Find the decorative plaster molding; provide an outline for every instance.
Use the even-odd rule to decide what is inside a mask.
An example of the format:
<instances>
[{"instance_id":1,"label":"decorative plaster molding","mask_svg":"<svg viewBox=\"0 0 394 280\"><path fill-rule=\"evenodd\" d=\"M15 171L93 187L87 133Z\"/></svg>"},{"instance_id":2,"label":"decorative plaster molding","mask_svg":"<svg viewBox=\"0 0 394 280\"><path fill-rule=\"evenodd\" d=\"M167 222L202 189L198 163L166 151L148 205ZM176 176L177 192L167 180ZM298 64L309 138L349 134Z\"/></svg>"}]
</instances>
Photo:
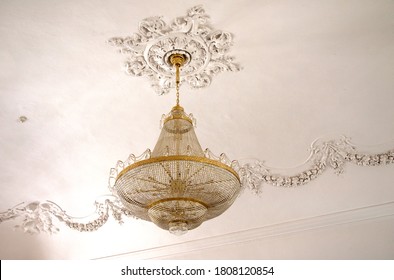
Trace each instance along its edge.
<instances>
[{"instance_id":1,"label":"decorative plaster molding","mask_svg":"<svg viewBox=\"0 0 394 280\"><path fill-rule=\"evenodd\" d=\"M243 189L248 189L257 194L261 192L262 188L265 183L281 187L294 187L304 185L316 178L329 168L333 169L336 174L342 174L346 163L351 163L363 166L378 166L394 163L394 149L379 153L372 153L360 152L358 148L350 142L349 138L343 137L341 139L324 141L320 139L311 144L311 154L307 161L301 166L302 170L296 174L290 175L273 172L265 166L263 161L258 161L242 165L235 161L230 161L224 154L217 158L207 149L205 156L229 165L235 169L240 176ZM51 201L22 203L4 212L0 212L0 223L8 220L17 219L22 220L19 226L26 233L37 233L41 232L54 233L59 231L55 221L62 223L71 228L80 231L93 231L98 229L108 221L110 215L122 225L124 216L136 218L122 204L117 196L112 187L118 171L138 160L146 159L151 154L148 149L139 158L131 154L125 162L119 161L115 168L111 168L109 179L109 189L113 194L101 197L95 201L95 214L81 218L71 217L57 204ZM283 170L286 174L290 170Z\"/></svg>"},{"instance_id":2,"label":"decorative plaster molding","mask_svg":"<svg viewBox=\"0 0 394 280\"><path fill-rule=\"evenodd\" d=\"M170 88L175 88L175 69L169 63L168 58L173 53L183 53L187 59L186 63L181 69L181 84L186 83L192 88L203 88L208 86L211 82L214 75L226 71L236 71L240 70L239 65L233 62L233 57L227 55L233 42L232 36L230 33L215 29L208 22L209 17L201 6L196 6L188 10L187 15L183 17L177 17L168 24L163 21L161 17L152 17L142 20L139 24L138 32L126 37L115 37L108 40L108 43L118 48L120 52L127 55L125 66L126 72L130 75L135 77L146 76L150 81L152 86L159 95L165 94L169 92Z\"/></svg>"},{"instance_id":3,"label":"decorative plaster molding","mask_svg":"<svg viewBox=\"0 0 394 280\"><path fill-rule=\"evenodd\" d=\"M260 193L264 184L268 184L280 187L295 187L304 185L317 178L330 167L338 175L343 173L346 163L350 163L362 166L377 166L390 164L394 164L394 149L378 153L361 152L355 145L351 143L350 138L344 136L338 139L324 141L320 139L315 140L311 145L311 154L305 163L300 167L301 171L290 175L273 172L270 168L264 165L264 161L257 160L253 163L247 163L241 166L239 163L235 163L235 167L241 178L243 187L251 190L255 193ZM284 173L289 173L284 170Z\"/></svg>"},{"instance_id":4,"label":"decorative plaster molding","mask_svg":"<svg viewBox=\"0 0 394 280\"><path fill-rule=\"evenodd\" d=\"M94 214L84 217L74 217L69 215L57 204L51 201L35 201L28 203L23 202L4 212L0 212L0 223L9 220L17 219L22 220L20 224L15 226L15 228L20 228L26 233L33 234L43 232L51 234L59 232L56 222L64 223L67 226L73 229L83 232L95 231L102 227L108 220L110 215L121 224L123 223L123 219L122 215L135 218L127 209L123 207L118 198L110 195L106 195L98 199L94 202L95 208Z\"/></svg>"}]
</instances>

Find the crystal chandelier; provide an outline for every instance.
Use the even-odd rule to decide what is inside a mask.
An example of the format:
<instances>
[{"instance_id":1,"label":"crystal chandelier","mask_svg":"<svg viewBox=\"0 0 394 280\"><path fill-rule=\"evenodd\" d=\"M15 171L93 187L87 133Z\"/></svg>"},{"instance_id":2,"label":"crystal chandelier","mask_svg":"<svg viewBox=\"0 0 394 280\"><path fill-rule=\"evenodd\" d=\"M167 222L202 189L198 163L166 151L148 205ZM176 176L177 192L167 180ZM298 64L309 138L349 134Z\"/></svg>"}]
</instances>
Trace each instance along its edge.
<instances>
[{"instance_id":1,"label":"crystal chandelier","mask_svg":"<svg viewBox=\"0 0 394 280\"><path fill-rule=\"evenodd\" d=\"M218 216L231 206L240 191L241 185L238 173L230 166L222 162L205 156L194 131L192 115L187 115L179 103L180 69L188 60L186 55L174 51L169 57L169 63L176 68L176 89L177 99L176 104L169 113L163 117L161 134L152 152L148 152L144 159L131 164L119 172L115 180L114 189L123 204L134 216L154 223L161 228L177 235L183 234L197 227L207 220Z\"/></svg>"}]
</instances>

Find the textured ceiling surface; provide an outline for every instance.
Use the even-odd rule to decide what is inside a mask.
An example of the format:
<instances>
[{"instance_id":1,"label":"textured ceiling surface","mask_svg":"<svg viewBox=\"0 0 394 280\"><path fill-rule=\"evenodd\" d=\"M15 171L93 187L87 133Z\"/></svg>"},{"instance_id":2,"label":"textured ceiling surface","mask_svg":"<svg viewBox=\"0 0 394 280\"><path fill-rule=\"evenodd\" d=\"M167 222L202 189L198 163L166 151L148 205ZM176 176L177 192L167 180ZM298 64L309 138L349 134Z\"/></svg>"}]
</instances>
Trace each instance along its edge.
<instances>
[{"instance_id":1,"label":"textured ceiling surface","mask_svg":"<svg viewBox=\"0 0 394 280\"><path fill-rule=\"evenodd\" d=\"M287 169L298 166L308 158L310 144L319 137L337 138L345 134L366 151L379 151L394 147L394 78L394 2L388 0L252 1L135 1L131 0L107 1L39 1L5 0L0 2L0 177L1 185L0 200L1 212L23 201L50 200L60 204L70 215L81 216L92 212L95 198L108 192L107 185L109 169L120 159L126 159L130 153L139 154L154 145L159 133L159 121L162 114L168 112L174 103L174 93L157 97L146 79L130 77L123 72L123 56L105 42L110 38L127 36L137 31L139 21L146 17L161 15L166 21L182 15L193 6L202 3L214 27L233 33L234 43L231 53L242 67L242 71L223 73L217 76L208 88L199 91L181 87L181 102L188 113L192 112L197 119L197 134L203 147L209 147L216 155L225 152L230 158L245 161L261 159L269 166ZM364 167L348 165L343 175L337 176L330 171L308 185L290 190L265 186L260 198L245 191L226 213L181 237L173 236L147 222L129 219L122 227L111 221L96 233L80 233L61 227L61 233L51 236L43 234L30 236L13 230L13 221L0 224L0 258L98 258L202 239L352 209L372 206L394 201L394 166Z\"/></svg>"}]
</instances>

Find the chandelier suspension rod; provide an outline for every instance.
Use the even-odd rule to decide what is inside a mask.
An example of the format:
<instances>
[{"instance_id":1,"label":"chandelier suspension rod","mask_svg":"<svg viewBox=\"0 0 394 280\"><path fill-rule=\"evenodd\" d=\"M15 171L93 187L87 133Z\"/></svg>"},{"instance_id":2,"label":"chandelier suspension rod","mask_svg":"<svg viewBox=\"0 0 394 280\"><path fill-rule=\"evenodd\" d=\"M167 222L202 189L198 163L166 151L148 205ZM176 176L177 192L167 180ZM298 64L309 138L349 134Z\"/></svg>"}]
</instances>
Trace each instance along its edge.
<instances>
[{"instance_id":1,"label":"chandelier suspension rod","mask_svg":"<svg viewBox=\"0 0 394 280\"><path fill-rule=\"evenodd\" d=\"M180 67L182 67L183 66L185 62L185 58L184 55L180 54L172 54L169 58L169 59L171 63L176 69L176 106L180 106L179 97L180 75Z\"/></svg>"},{"instance_id":2,"label":"chandelier suspension rod","mask_svg":"<svg viewBox=\"0 0 394 280\"><path fill-rule=\"evenodd\" d=\"M178 64L175 65L176 69L176 105L179 106L179 91L180 75L180 65Z\"/></svg>"}]
</instances>

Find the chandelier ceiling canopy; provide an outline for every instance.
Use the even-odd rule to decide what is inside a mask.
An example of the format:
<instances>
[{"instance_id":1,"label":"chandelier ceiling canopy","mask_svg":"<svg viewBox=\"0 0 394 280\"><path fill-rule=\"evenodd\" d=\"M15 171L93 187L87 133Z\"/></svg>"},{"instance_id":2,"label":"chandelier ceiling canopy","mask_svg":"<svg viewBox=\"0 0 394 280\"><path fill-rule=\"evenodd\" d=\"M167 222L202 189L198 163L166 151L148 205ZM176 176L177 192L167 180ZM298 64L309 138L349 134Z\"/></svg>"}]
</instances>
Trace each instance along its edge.
<instances>
[{"instance_id":1,"label":"chandelier ceiling canopy","mask_svg":"<svg viewBox=\"0 0 394 280\"><path fill-rule=\"evenodd\" d=\"M140 22L137 32L127 37L117 37L109 39L108 43L118 48L126 57L125 70L130 76L147 78L155 91L160 95L165 94L172 90L176 91L176 103L169 113L163 116L161 122L161 133L153 150L147 150L140 156L131 155L124 161L120 161L110 170L109 187L111 194L95 202L96 208L94 217L89 217L88 221L75 218L69 215L59 206L52 201L24 203L0 213L0 222L22 217L22 227L25 232L55 232L59 230L53 220L62 222L71 228L81 231L95 231L105 224L111 215L117 222L122 223L124 216L136 218L152 222L161 228L177 235L182 234L199 226L205 221L219 216L231 206L244 188L260 194L263 184L269 184L280 187L296 187L309 183L331 167L337 174L342 173L347 162L363 166L378 166L394 163L394 149L378 153L368 153L360 151L346 138L324 140L318 139L311 146L311 154L300 171L290 174L282 174L273 171L258 160L241 164L237 161L230 161L224 153L216 157L209 149L203 150L195 133L195 120L193 115L186 113L179 101L179 86L186 85L192 89L204 88L210 85L214 76L222 72L240 70L240 67L229 54L233 41L231 33L215 29L208 21L208 16L200 5L188 10L186 16L177 18L167 24L161 17L146 18Z\"/></svg>"}]
</instances>

